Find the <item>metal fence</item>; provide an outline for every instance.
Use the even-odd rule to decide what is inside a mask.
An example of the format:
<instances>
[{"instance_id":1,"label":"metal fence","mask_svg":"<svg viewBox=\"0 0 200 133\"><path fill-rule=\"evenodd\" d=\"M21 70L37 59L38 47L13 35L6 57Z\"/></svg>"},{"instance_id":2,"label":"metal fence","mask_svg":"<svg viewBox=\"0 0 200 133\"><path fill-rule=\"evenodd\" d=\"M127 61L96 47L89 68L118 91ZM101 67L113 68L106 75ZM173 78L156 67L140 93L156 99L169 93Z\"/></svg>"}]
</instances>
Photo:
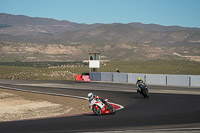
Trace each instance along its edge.
<instances>
[{"instance_id":1,"label":"metal fence","mask_svg":"<svg viewBox=\"0 0 200 133\"><path fill-rule=\"evenodd\" d=\"M200 75L181 75L163 74L150 74L132 73L122 73L104 72L92 72L91 71L90 76L91 81L105 81L112 82L127 83L131 83L135 84L137 80L138 76L139 77L146 83L150 85L158 85L175 86L183 86L190 87L188 86L195 87L200 87Z\"/></svg>"}]
</instances>

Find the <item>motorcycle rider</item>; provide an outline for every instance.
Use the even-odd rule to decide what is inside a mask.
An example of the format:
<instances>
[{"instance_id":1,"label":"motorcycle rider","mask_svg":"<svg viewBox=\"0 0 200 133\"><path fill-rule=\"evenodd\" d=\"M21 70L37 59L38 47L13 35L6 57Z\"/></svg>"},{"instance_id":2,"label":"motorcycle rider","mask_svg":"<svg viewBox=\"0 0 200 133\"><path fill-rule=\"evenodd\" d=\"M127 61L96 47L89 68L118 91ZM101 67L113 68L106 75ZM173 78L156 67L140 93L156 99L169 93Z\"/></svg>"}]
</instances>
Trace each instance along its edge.
<instances>
[{"instance_id":1,"label":"motorcycle rider","mask_svg":"<svg viewBox=\"0 0 200 133\"><path fill-rule=\"evenodd\" d=\"M89 102L93 101L91 100L96 100L96 101L100 98L98 96L94 95L92 94L94 93L88 93Z\"/></svg>"},{"instance_id":2,"label":"motorcycle rider","mask_svg":"<svg viewBox=\"0 0 200 133\"><path fill-rule=\"evenodd\" d=\"M138 77L136 84L137 89L137 93L140 92L141 92L141 88L139 87L141 83L142 85L144 82L143 83L143 79L142 81L140 77Z\"/></svg>"},{"instance_id":3,"label":"motorcycle rider","mask_svg":"<svg viewBox=\"0 0 200 133\"><path fill-rule=\"evenodd\" d=\"M110 108L109 104L103 99L102 99L98 96L92 94L94 93L88 93L89 103L90 105L93 100L98 101L99 100L103 103L104 103L107 110Z\"/></svg>"}]
</instances>

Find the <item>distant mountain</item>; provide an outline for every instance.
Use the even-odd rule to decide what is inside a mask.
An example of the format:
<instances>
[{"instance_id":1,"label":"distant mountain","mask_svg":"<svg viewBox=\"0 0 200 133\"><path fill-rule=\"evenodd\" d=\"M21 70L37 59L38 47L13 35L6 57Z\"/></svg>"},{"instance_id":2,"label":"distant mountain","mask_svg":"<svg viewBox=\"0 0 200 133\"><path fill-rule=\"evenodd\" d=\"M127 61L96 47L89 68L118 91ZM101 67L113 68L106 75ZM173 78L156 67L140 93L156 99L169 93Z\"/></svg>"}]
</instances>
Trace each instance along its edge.
<instances>
[{"instance_id":1,"label":"distant mountain","mask_svg":"<svg viewBox=\"0 0 200 133\"><path fill-rule=\"evenodd\" d=\"M190 28L186 27L174 26L164 26L156 24L149 24L135 23L129 23L129 25L140 28L145 30L160 31L180 31L187 30L196 31L200 31L200 28Z\"/></svg>"},{"instance_id":2,"label":"distant mountain","mask_svg":"<svg viewBox=\"0 0 200 133\"><path fill-rule=\"evenodd\" d=\"M28 16L20 15L14 15L2 13L0 13L0 34L5 34L16 35L28 35L49 34L51 35L58 34L69 31L76 31L92 29L106 24L90 24L92 25L86 24L80 24L71 22L66 20L60 21L50 18L29 17ZM129 24L125 24L127 25L145 30L156 31L181 31L185 30L194 31L200 31L200 28L191 28L176 26L165 26L154 24L131 23L130 23ZM109 26L115 25L119 25L121 24L114 23L112 24L107 24Z\"/></svg>"},{"instance_id":3,"label":"distant mountain","mask_svg":"<svg viewBox=\"0 0 200 133\"><path fill-rule=\"evenodd\" d=\"M184 41L195 41L200 40L200 32L195 30L194 31L190 30L180 30L170 31L172 30L166 31L150 30L146 28L139 28L139 27L128 24L120 24L114 23L116 24L109 24L98 26L98 27L86 30L72 31L74 32L68 31L60 34L59 36L61 40L64 40L69 42L90 43L95 44L99 44L103 43L103 44L107 43L111 44L128 43L132 43L137 44L135 43L150 44L158 44L162 45L163 44L174 43Z\"/></svg>"},{"instance_id":4,"label":"distant mountain","mask_svg":"<svg viewBox=\"0 0 200 133\"><path fill-rule=\"evenodd\" d=\"M64 20L63 21L59 21L54 19L48 18L30 17L22 15L13 15L2 13L0 13L0 34L22 35L35 35L43 33L46 34L56 34L61 33L65 31L84 30L93 28L98 26L99 24L90 25L84 24L79 24Z\"/></svg>"},{"instance_id":5,"label":"distant mountain","mask_svg":"<svg viewBox=\"0 0 200 133\"><path fill-rule=\"evenodd\" d=\"M56 61L79 60L87 59L87 53L90 51L99 51L103 55L101 59L108 60L113 60L154 59L167 59L182 58L195 60L200 60L200 28L192 28L176 26L163 26L155 24L132 23L126 24L117 23L109 24L79 24L68 21L60 21L48 18L36 18L20 15L13 15L2 13L0 15L0 61Z\"/></svg>"}]
</instances>

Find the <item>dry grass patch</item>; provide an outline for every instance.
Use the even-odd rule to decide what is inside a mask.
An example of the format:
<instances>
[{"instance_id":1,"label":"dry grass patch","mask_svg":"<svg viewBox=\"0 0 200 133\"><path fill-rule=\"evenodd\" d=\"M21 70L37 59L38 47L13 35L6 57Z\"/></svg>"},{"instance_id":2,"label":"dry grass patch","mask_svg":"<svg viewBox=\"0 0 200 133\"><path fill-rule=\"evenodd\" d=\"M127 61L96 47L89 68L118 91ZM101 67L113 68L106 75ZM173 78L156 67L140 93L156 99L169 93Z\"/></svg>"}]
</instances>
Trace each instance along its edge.
<instances>
[{"instance_id":1,"label":"dry grass patch","mask_svg":"<svg viewBox=\"0 0 200 133\"><path fill-rule=\"evenodd\" d=\"M74 114L90 112L88 108L88 101L84 100L66 97L53 96L49 95L39 94L24 92L9 90L4 89L0 89L0 121L9 121L16 120L29 119L47 117L57 116Z\"/></svg>"}]
</instances>

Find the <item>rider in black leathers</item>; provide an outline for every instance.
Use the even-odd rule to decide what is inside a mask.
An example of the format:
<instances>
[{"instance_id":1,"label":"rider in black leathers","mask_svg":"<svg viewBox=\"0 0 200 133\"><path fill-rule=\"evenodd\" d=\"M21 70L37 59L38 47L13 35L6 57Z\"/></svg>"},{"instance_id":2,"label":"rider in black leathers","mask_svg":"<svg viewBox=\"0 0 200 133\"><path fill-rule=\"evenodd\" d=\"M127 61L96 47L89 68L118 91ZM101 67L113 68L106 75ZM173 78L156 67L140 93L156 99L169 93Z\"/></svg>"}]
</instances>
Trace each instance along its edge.
<instances>
[{"instance_id":1,"label":"rider in black leathers","mask_svg":"<svg viewBox=\"0 0 200 133\"><path fill-rule=\"evenodd\" d=\"M143 80L142 81L140 77L138 77L138 79L136 83L137 91L137 92L141 92L141 87L140 89L139 85L144 83Z\"/></svg>"}]
</instances>

